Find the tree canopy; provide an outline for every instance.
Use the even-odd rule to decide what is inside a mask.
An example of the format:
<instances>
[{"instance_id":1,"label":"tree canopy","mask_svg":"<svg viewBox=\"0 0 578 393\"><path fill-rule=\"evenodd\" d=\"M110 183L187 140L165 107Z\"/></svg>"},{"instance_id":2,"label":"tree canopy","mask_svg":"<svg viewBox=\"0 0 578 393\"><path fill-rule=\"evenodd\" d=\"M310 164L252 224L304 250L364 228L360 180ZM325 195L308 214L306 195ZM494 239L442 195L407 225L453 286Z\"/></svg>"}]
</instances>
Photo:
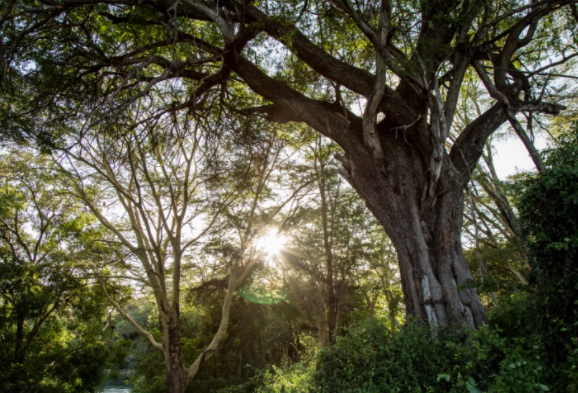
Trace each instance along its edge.
<instances>
[{"instance_id":1,"label":"tree canopy","mask_svg":"<svg viewBox=\"0 0 578 393\"><path fill-rule=\"evenodd\" d=\"M340 259L341 237L348 253L355 242L346 236L358 226L376 244L381 237L372 235L373 225L351 220L343 233L336 223L339 176L350 185L383 228L395 251L406 313L437 331L452 327L482 328L489 321L462 246L462 227L472 233L479 251L482 232L488 239L486 245L515 248L520 263L503 260L502 265L525 283L520 266L528 256L511 203L492 169L490 141L501 127L508 124L522 141L539 172L549 169L533 143L535 129L548 127L547 116L561 114L576 93L576 74L578 9L576 0L379 0L267 0L252 2L237 0L2 0L0 7L0 125L3 139L35 146L52 157L65 181L62 186L89 210L127 252L125 262L117 267L152 291L160 328L156 337L133 320L133 325L163 355L171 392L182 392L225 336L234 294L263 256L255 242L269 224L280 224L278 232L288 228L313 185L318 189L319 206L310 225L319 227L317 256L300 262L321 283L330 343L336 334L339 286L359 278L348 273L362 258L363 246ZM221 318L210 345L188 366L183 362L180 317L181 286L196 252L215 265L210 269L216 286L226 283ZM115 300L115 281L101 282L103 292L128 321L132 319ZM393 280L393 270L374 263L383 287ZM304 145L316 139L315 157L305 158ZM390 312L397 307L393 290L388 299ZM385 250L374 251L372 258L385 258ZM314 170L299 167L308 158ZM318 133L317 139L308 137L308 128ZM336 144L325 146L321 135ZM111 219L114 208L124 213ZM102 278L109 267L99 266Z\"/></svg>"},{"instance_id":2,"label":"tree canopy","mask_svg":"<svg viewBox=\"0 0 578 393\"><path fill-rule=\"evenodd\" d=\"M221 107L249 116L263 116L276 123L301 122L340 145L343 174L383 226L398 251L406 309L434 326L452 323L483 324L487 319L473 289L456 290L455 282L464 289L471 278L462 253L460 241L462 193L490 135L504 123L509 122L528 149L539 170L544 166L517 114L526 114L529 126L541 114L558 114L562 109L552 82L562 75L554 71L575 59L576 1L396 1L369 2L333 1L268 1L260 2L144 1L7 2L3 14L2 86L4 129L16 136L32 137L49 148L65 148L64 133L89 129L105 118L123 119L127 110L145 106L151 119L181 110L200 114ZM477 78L492 101L450 138L450 133L466 81Z\"/></svg>"}]
</instances>

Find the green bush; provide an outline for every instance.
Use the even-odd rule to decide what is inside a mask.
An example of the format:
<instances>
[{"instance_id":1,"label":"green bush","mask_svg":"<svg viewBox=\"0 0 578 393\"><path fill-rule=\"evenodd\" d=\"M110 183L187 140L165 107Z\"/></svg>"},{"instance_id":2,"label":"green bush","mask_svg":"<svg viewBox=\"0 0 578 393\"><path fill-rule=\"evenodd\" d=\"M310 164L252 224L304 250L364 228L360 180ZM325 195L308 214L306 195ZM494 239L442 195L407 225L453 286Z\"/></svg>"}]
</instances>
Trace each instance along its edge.
<instances>
[{"instance_id":1,"label":"green bush","mask_svg":"<svg viewBox=\"0 0 578 393\"><path fill-rule=\"evenodd\" d=\"M256 393L276 393L280 392L287 393L301 393L314 391L315 360L311 361L303 361L282 367L272 366L264 372L262 385L256 391Z\"/></svg>"},{"instance_id":2,"label":"green bush","mask_svg":"<svg viewBox=\"0 0 578 393\"><path fill-rule=\"evenodd\" d=\"M454 382L467 381L467 375L477 375L480 371L466 343L464 332L443 332L437 337L433 337L431 331L412 322L408 323L396 336L392 337L389 330L381 323L372 321L350 332L348 336L344 337L333 347L326 349L321 355L315 377L317 391L322 392L378 393L383 392L449 392Z\"/></svg>"},{"instance_id":3,"label":"green bush","mask_svg":"<svg viewBox=\"0 0 578 393\"><path fill-rule=\"evenodd\" d=\"M301 355L301 361L294 363L286 363L280 367L275 366L271 366L267 369L258 377L260 384L255 391L255 393L303 393L315 391L314 386L314 377L319 358L320 346L308 337L302 337L302 341L307 349L305 353Z\"/></svg>"},{"instance_id":4,"label":"green bush","mask_svg":"<svg viewBox=\"0 0 578 393\"><path fill-rule=\"evenodd\" d=\"M544 348L538 336L518 337L507 337L498 329L483 328L475 332L446 330L434 336L429 329L409 321L394 338L385 324L378 321L369 321L361 326L350 330L348 335L340 338L335 346L324 349L304 362L272 368L264 375L262 386L257 389L257 393L387 393L391 392L416 393L456 393L461 392L518 393L551 391L555 374L547 364L544 355ZM567 372L573 370L569 362Z\"/></svg>"},{"instance_id":5,"label":"green bush","mask_svg":"<svg viewBox=\"0 0 578 393\"><path fill-rule=\"evenodd\" d=\"M529 338L536 335L537 327L534 304L535 302L535 294L531 287L526 286L519 288L514 291L501 295L496 305L490 310L488 314L491 326L500 329L504 337L522 337Z\"/></svg>"}]
</instances>

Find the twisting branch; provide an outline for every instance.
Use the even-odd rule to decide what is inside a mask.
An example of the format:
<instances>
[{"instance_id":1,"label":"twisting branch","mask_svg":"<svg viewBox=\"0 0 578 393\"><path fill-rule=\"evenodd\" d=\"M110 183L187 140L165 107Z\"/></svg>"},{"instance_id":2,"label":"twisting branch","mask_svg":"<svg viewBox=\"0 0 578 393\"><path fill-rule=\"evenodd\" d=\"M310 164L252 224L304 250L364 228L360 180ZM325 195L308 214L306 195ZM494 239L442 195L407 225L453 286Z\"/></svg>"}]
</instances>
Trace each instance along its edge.
<instances>
[{"instance_id":1,"label":"twisting branch","mask_svg":"<svg viewBox=\"0 0 578 393\"><path fill-rule=\"evenodd\" d=\"M234 32L232 28L228 22L219 15L218 8L215 10L211 9L208 5L194 0L184 0L185 3L189 5L194 9L205 15L214 21L217 26L221 32L226 43L232 42L234 38ZM175 6L177 6L178 2L175 2Z\"/></svg>"},{"instance_id":2,"label":"twisting branch","mask_svg":"<svg viewBox=\"0 0 578 393\"><path fill-rule=\"evenodd\" d=\"M385 89L387 68L385 62L380 53L376 53L376 80L373 93L368 100L363 117L363 131L364 143L369 149L377 163L382 166L384 158L384 153L377 132L376 124L378 107L383 97ZM382 0L381 4L379 20L379 34L377 38L378 42L376 44L381 47L385 47L387 43L392 5L390 0Z\"/></svg>"},{"instance_id":3,"label":"twisting branch","mask_svg":"<svg viewBox=\"0 0 578 393\"><path fill-rule=\"evenodd\" d=\"M432 144L432 151L430 160L428 185L424 189L422 199L430 198L432 206L436 200L435 196L437 184L441 174L444 152L445 154L445 144L449 131L449 127L446 121L446 116L437 77L434 77L434 94L429 96L430 118L430 136Z\"/></svg>"},{"instance_id":4,"label":"twisting branch","mask_svg":"<svg viewBox=\"0 0 578 393\"><path fill-rule=\"evenodd\" d=\"M522 126L517 119L514 111L510 109L506 109L506 113L508 120L514 129L516 133L523 142L531 157L535 165L539 172L543 172L545 170L545 166L541 157L539 153L535 147L532 141L524 130Z\"/></svg>"}]
</instances>

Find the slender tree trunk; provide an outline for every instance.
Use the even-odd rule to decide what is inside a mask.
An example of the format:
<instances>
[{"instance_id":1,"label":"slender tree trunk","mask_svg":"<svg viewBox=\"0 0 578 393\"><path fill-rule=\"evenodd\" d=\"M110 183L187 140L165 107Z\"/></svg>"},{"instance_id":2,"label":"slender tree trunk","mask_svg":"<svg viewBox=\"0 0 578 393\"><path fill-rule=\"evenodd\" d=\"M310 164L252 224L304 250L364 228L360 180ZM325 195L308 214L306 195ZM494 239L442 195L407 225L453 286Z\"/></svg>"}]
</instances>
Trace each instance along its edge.
<instances>
[{"instance_id":1,"label":"slender tree trunk","mask_svg":"<svg viewBox=\"0 0 578 393\"><path fill-rule=\"evenodd\" d=\"M389 314L390 328L392 337L396 336L395 335L396 329L397 324L395 316L393 312L390 312Z\"/></svg>"},{"instance_id":2,"label":"slender tree trunk","mask_svg":"<svg viewBox=\"0 0 578 393\"><path fill-rule=\"evenodd\" d=\"M324 347L328 346L329 341L328 338L328 328L327 323L324 319L320 319L317 324L318 336L318 341L321 346Z\"/></svg>"},{"instance_id":3,"label":"slender tree trunk","mask_svg":"<svg viewBox=\"0 0 578 393\"><path fill-rule=\"evenodd\" d=\"M335 294L333 284L328 292L328 300L327 304L328 310L327 309L328 341L329 345L335 344L336 340L337 331L338 315L338 310L339 304L338 298Z\"/></svg>"},{"instance_id":4,"label":"slender tree trunk","mask_svg":"<svg viewBox=\"0 0 578 393\"><path fill-rule=\"evenodd\" d=\"M370 319L374 319L375 309L375 308L377 301L377 296L375 296L371 298L367 295L366 296L366 302L367 308L369 315Z\"/></svg>"},{"instance_id":5,"label":"slender tree trunk","mask_svg":"<svg viewBox=\"0 0 578 393\"><path fill-rule=\"evenodd\" d=\"M161 317L161 328L165 331L163 335L163 354L167 373L168 393L184 393L190 381L182 360L182 343L180 333L180 323L178 310L170 310Z\"/></svg>"},{"instance_id":6,"label":"slender tree trunk","mask_svg":"<svg viewBox=\"0 0 578 393\"><path fill-rule=\"evenodd\" d=\"M395 334L395 330L397 325L396 320L396 313L399 308L399 304L392 293L386 289L385 294L388 310L388 314L390 325L390 329L393 337Z\"/></svg>"},{"instance_id":7,"label":"slender tree trunk","mask_svg":"<svg viewBox=\"0 0 578 393\"><path fill-rule=\"evenodd\" d=\"M514 274L514 275L522 285L527 285L529 284L527 280L522 273L511 264L507 259L504 263L504 266ZM525 254L520 253L521 257L524 258Z\"/></svg>"},{"instance_id":8,"label":"slender tree trunk","mask_svg":"<svg viewBox=\"0 0 578 393\"><path fill-rule=\"evenodd\" d=\"M24 328L25 318L21 317L23 318L18 318L17 323L16 339L13 362L17 364L22 364L24 361L24 350L23 346L24 342Z\"/></svg>"},{"instance_id":9,"label":"slender tree trunk","mask_svg":"<svg viewBox=\"0 0 578 393\"><path fill-rule=\"evenodd\" d=\"M328 332L327 338L329 346L335 344L336 340L336 333L338 313L338 304L339 300L335 290L334 273L334 258L332 248L332 241L329 229L330 226L329 209L326 192L325 163L321 158L315 165L318 178L318 185L321 203L321 213L323 232L323 241L325 253L326 271L325 283L326 309L327 326ZM332 214L331 220L335 219ZM318 140L320 143L321 137Z\"/></svg>"}]
</instances>

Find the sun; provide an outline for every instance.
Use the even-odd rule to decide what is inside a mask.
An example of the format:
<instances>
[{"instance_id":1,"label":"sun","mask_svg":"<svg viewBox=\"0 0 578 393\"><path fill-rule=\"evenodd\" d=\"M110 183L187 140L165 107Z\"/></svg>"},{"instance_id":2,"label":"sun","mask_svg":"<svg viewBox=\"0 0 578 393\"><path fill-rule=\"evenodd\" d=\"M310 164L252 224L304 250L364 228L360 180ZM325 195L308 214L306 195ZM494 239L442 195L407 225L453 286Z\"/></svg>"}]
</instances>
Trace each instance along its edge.
<instances>
[{"instance_id":1,"label":"sun","mask_svg":"<svg viewBox=\"0 0 578 393\"><path fill-rule=\"evenodd\" d=\"M285 236L280 235L276 229L271 229L266 232L263 235L257 242L257 248L262 250L264 252L269 256L272 256L278 254L284 246L286 242Z\"/></svg>"}]
</instances>

